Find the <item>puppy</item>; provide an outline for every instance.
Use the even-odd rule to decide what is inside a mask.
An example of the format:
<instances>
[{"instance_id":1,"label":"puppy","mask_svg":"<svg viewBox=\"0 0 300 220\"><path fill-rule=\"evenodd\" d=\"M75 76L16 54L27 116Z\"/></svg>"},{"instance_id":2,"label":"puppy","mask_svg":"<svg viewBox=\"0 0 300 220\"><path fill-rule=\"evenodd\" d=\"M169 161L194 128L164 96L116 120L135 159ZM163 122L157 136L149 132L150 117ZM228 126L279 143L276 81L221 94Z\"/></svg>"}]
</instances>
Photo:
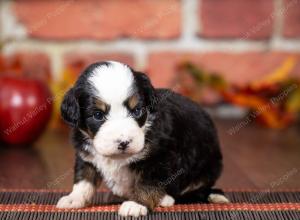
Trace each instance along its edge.
<instances>
[{"instance_id":1,"label":"puppy","mask_svg":"<svg viewBox=\"0 0 300 220\"><path fill-rule=\"evenodd\" d=\"M82 208L89 204L101 179L103 179L113 193L126 199L119 208L119 216L138 216L145 215L154 208L158 206L166 207L171 206L176 202L201 202L224 203L229 201L221 192L212 189L222 170L222 157L215 128L209 116L197 104L182 96L166 89L154 89L148 77L144 74L136 71L124 64L112 61L91 64L81 75L74 86L66 94L61 106L61 113L63 118L73 129L73 140L76 151L75 173L73 189L70 194L61 198L58 202L57 207L62 208Z\"/></svg>"}]
</instances>

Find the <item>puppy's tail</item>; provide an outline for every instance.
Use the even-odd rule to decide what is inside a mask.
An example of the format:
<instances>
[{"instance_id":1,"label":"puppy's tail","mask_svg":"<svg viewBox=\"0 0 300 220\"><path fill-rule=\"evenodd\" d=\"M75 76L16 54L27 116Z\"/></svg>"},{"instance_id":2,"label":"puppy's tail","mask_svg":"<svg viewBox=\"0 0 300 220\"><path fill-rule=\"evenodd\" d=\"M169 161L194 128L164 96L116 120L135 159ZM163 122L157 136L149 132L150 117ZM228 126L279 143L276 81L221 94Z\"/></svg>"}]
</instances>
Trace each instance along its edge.
<instances>
[{"instance_id":1,"label":"puppy's tail","mask_svg":"<svg viewBox=\"0 0 300 220\"><path fill-rule=\"evenodd\" d=\"M228 198L227 199L224 193L221 189L211 188L205 188L207 189L200 188L200 189L189 192L183 195L176 199L176 202L184 204L195 203L228 203L230 202Z\"/></svg>"}]
</instances>

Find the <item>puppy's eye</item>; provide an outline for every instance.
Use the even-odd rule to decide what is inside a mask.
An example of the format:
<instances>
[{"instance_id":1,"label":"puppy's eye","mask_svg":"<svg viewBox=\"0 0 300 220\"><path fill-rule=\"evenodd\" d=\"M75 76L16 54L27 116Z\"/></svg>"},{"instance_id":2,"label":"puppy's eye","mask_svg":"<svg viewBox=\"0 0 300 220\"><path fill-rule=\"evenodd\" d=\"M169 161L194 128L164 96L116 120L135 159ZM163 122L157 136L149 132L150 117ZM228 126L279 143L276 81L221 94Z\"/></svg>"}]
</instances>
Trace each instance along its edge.
<instances>
[{"instance_id":1,"label":"puppy's eye","mask_svg":"<svg viewBox=\"0 0 300 220\"><path fill-rule=\"evenodd\" d=\"M100 111L96 111L95 113L94 111L93 118L98 121L103 121L105 118L104 113Z\"/></svg>"},{"instance_id":2,"label":"puppy's eye","mask_svg":"<svg viewBox=\"0 0 300 220\"><path fill-rule=\"evenodd\" d=\"M141 117L143 113L143 109L141 107L137 107L133 109L131 113L131 115L135 118L140 118Z\"/></svg>"}]
</instances>

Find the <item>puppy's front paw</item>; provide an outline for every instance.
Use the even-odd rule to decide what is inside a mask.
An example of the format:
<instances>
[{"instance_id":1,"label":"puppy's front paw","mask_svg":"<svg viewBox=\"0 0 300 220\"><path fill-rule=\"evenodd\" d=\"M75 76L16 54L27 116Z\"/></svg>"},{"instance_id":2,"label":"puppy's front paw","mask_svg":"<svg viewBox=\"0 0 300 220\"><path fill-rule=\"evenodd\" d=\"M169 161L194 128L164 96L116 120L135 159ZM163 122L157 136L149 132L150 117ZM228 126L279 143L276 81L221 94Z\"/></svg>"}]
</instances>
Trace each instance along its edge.
<instances>
[{"instance_id":1,"label":"puppy's front paw","mask_svg":"<svg viewBox=\"0 0 300 220\"><path fill-rule=\"evenodd\" d=\"M175 201L173 197L169 195L166 194L160 201L159 205L163 207L169 207L174 205Z\"/></svg>"},{"instance_id":2,"label":"puppy's front paw","mask_svg":"<svg viewBox=\"0 0 300 220\"><path fill-rule=\"evenodd\" d=\"M219 194L210 194L208 197L208 201L211 203L217 203L221 204L223 203L227 203L231 202L223 195Z\"/></svg>"},{"instance_id":3,"label":"puppy's front paw","mask_svg":"<svg viewBox=\"0 0 300 220\"><path fill-rule=\"evenodd\" d=\"M132 216L136 217L143 216L147 215L148 211L146 207L133 201L126 201L124 202L123 202L119 209L118 214L125 217L128 216Z\"/></svg>"},{"instance_id":4,"label":"puppy's front paw","mask_svg":"<svg viewBox=\"0 0 300 220\"><path fill-rule=\"evenodd\" d=\"M87 203L83 196L73 195L75 194L69 194L69 195L62 197L58 202L56 206L58 208L82 208L86 206L87 204Z\"/></svg>"}]
</instances>

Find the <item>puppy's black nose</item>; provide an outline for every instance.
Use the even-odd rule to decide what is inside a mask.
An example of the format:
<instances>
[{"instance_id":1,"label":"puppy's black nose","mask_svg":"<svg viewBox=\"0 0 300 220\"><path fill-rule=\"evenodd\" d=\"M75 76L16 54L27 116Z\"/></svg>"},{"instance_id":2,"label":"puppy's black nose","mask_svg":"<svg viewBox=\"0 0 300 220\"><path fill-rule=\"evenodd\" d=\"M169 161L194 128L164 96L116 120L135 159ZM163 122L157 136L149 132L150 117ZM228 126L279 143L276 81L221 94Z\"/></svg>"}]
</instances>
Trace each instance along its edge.
<instances>
[{"instance_id":1,"label":"puppy's black nose","mask_svg":"<svg viewBox=\"0 0 300 220\"><path fill-rule=\"evenodd\" d=\"M128 149L128 146L130 142L128 141L122 141L119 143L118 150L122 150L123 152L127 147Z\"/></svg>"}]
</instances>

